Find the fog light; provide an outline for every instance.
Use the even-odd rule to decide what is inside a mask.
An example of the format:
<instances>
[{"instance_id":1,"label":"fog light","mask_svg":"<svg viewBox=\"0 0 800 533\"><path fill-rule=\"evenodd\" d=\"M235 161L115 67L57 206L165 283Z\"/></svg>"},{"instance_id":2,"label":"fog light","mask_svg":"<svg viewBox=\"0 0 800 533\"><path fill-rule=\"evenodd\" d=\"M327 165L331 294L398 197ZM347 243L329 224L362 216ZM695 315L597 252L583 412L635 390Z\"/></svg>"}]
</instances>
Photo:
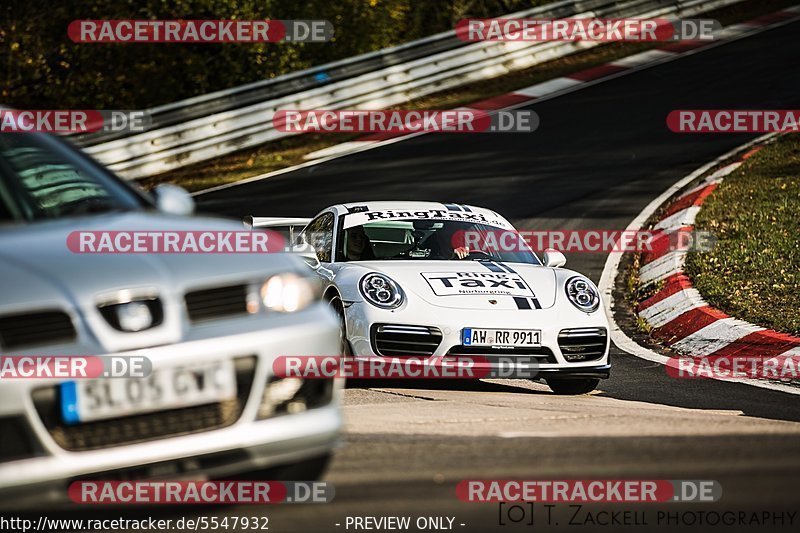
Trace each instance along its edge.
<instances>
[{"instance_id":1,"label":"fog light","mask_svg":"<svg viewBox=\"0 0 800 533\"><path fill-rule=\"evenodd\" d=\"M325 405L331 402L333 395L333 379L318 379L282 378L272 377L265 387L257 414L257 419L264 419L285 414L294 414Z\"/></svg>"},{"instance_id":2,"label":"fog light","mask_svg":"<svg viewBox=\"0 0 800 533\"><path fill-rule=\"evenodd\" d=\"M29 425L23 416L17 417L0 417L0 462L18 460L43 455L43 449L35 437Z\"/></svg>"}]
</instances>

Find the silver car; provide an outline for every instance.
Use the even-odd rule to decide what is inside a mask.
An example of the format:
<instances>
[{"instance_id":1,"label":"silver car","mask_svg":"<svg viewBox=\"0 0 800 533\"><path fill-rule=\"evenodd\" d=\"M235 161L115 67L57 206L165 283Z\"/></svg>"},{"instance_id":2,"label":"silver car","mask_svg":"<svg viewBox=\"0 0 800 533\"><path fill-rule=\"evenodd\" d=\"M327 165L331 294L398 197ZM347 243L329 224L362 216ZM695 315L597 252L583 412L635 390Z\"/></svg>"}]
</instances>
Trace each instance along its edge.
<instances>
[{"instance_id":1,"label":"silver car","mask_svg":"<svg viewBox=\"0 0 800 533\"><path fill-rule=\"evenodd\" d=\"M273 479L312 479L322 474L342 426L339 380L278 379L272 375L272 362L279 355L328 355L335 353L340 334L336 317L319 299L318 289L301 260L286 254L78 254L67 249L67 235L76 230L241 231L239 223L187 215L193 210L190 196L176 187L159 187L150 195L132 187L57 138L38 134L0 133L0 356L85 355L143 356L152 366L151 378L168 390L152 395L144 407L125 395L123 382L141 378L112 377L95 380L41 378L0 380L0 501L3 507L17 509L47 501L66 500L69 481L84 479L222 478L261 473ZM280 294L295 300L280 308L266 306L263 291L269 279L293 288ZM173 385L195 381L193 387Z\"/></svg>"}]
</instances>

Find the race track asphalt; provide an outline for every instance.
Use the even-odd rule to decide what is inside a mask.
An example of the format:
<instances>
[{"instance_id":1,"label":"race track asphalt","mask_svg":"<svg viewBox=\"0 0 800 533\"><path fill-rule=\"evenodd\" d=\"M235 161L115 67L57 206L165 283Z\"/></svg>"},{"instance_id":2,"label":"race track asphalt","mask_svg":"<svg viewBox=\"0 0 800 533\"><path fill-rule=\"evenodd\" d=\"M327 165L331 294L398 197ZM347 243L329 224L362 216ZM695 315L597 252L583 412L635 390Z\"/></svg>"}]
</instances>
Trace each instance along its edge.
<instances>
[{"instance_id":1,"label":"race track asphalt","mask_svg":"<svg viewBox=\"0 0 800 533\"><path fill-rule=\"evenodd\" d=\"M502 382L451 385L380 383L348 388L345 403L347 432L326 479L336 484L336 499L332 505L213 509L217 515L269 514L271 530L346 531L346 516L454 516L456 531L533 530L520 524L499 526L498 504L465 504L456 500L454 488L458 480L474 478L615 478L718 479L723 485L723 499L714 505L662 506L664 510L798 510L800 499L795 482L800 479L800 404L796 396L739 384L671 379L661 366L613 349L613 377L601 383L598 394L577 398L555 397L542 385ZM678 135L667 130L664 117L673 109L796 109L800 106L799 23L794 23L531 105L541 118L539 130L530 134L428 134L265 179L197 196L201 210L225 215L308 216L333 203L367 200L432 200L481 205L498 211L525 229L622 229L654 198L689 172L753 137L749 135ZM599 279L606 255L569 253L567 266ZM562 528L575 531L667 530L676 524L656 524L654 507L647 525L610 527L567 526L567 514L559 521ZM536 508L536 529L543 530L543 509Z\"/></svg>"}]
</instances>

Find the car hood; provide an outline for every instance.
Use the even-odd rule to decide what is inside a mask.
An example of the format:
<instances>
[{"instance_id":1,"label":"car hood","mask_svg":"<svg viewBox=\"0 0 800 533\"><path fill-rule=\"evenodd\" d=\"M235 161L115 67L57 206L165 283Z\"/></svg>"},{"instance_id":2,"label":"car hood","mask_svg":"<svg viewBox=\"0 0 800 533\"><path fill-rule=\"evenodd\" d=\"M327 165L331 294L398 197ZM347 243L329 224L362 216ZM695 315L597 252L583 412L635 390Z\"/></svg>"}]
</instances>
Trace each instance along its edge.
<instances>
[{"instance_id":1,"label":"car hood","mask_svg":"<svg viewBox=\"0 0 800 533\"><path fill-rule=\"evenodd\" d=\"M412 293L432 305L446 308L499 310L503 309L544 308L552 307L555 302L557 283L555 272L552 268L528 264L479 261L427 261L423 262L376 261L358 263L362 268L383 273L395 280L407 293Z\"/></svg>"},{"instance_id":2,"label":"car hood","mask_svg":"<svg viewBox=\"0 0 800 533\"><path fill-rule=\"evenodd\" d=\"M146 288L155 289L162 295L179 294L190 287L238 282L269 271L298 269L299 262L285 254L270 254L270 260L259 254L109 254L81 254L71 252L67 246L67 236L74 231L241 231L241 224L220 219L197 217L180 217L147 212L132 212L43 222L21 226L7 226L0 229L0 311L42 307L56 302L66 305L90 304L100 294L127 289Z\"/></svg>"}]
</instances>

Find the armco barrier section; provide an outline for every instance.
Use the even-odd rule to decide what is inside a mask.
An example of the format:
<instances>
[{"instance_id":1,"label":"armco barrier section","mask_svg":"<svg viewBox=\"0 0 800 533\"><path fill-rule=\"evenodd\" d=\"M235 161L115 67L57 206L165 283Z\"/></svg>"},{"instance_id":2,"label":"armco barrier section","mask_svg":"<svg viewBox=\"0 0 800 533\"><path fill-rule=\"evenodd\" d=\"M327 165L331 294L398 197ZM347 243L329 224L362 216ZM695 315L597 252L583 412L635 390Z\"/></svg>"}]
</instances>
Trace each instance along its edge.
<instances>
[{"instance_id":1,"label":"armco barrier section","mask_svg":"<svg viewBox=\"0 0 800 533\"><path fill-rule=\"evenodd\" d=\"M279 109L382 109L439 91L506 74L602 44L598 42L548 42L492 41L469 43L460 41L452 30L414 42L269 80L196 97L148 110L153 120L148 131L111 136L102 134L83 135L73 139L87 152L122 176L131 179L154 175L291 135L273 128L272 117ZM508 15L504 18L567 18L615 17L664 18L690 17L709 10L737 3L744 0L588 0L584 2L563 1Z\"/></svg>"}]
</instances>

